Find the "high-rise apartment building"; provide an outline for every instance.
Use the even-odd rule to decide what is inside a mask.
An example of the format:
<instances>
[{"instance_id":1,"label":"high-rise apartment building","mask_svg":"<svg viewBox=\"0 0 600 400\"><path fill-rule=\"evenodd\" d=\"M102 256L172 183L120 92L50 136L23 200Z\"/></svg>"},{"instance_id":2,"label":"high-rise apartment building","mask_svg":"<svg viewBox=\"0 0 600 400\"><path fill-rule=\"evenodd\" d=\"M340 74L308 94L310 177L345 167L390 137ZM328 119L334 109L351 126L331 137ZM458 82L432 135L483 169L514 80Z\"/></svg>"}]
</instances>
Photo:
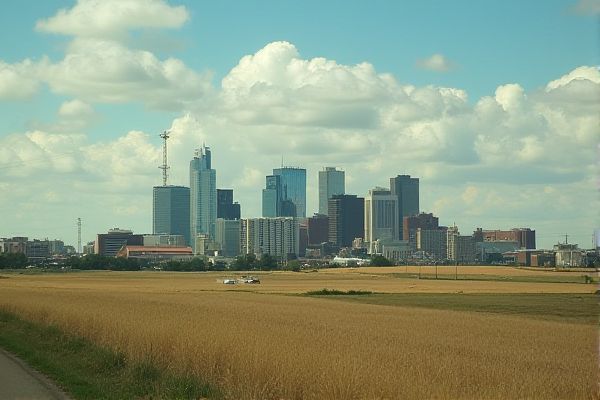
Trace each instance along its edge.
<instances>
[{"instance_id":1,"label":"high-rise apartment building","mask_svg":"<svg viewBox=\"0 0 600 400\"><path fill-rule=\"evenodd\" d=\"M318 179L319 191L319 214L327 215L328 211L328 201L335 195L341 195L345 194L345 172L337 169L334 167L326 167L321 171L319 171Z\"/></svg>"},{"instance_id":2,"label":"high-rise apartment building","mask_svg":"<svg viewBox=\"0 0 600 400\"><path fill-rule=\"evenodd\" d=\"M417 250L417 240L416 235L418 229L429 230L434 230L438 228L438 218L431 213L420 213L416 215L404 217L403 224L403 240L407 240L412 250Z\"/></svg>"},{"instance_id":3,"label":"high-rise apartment building","mask_svg":"<svg viewBox=\"0 0 600 400\"><path fill-rule=\"evenodd\" d=\"M176 186L168 185L166 186L157 186L153 187L153 228L152 230L153 234L170 235L184 235L186 245L190 245L190 188L182 186Z\"/></svg>"},{"instance_id":4,"label":"high-rise apartment building","mask_svg":"<svg viewBox=\"0 0 600 400\"><path fill-rule=\"evenodd\" d=\"M195 252L195 244L197 235L202 234L208 235L211 239L215 237L215 226L217 215L216 171L211 166L211 152L209 147L204 146L200 149L196 150L194 158L190 162L190 237Z\"/></svg>"},{"instance_id":5,"label":"high-rise apartment building","mask_svg":"<svg viewBox=\"0 0 600 400\"><path fill-rule=\"evenodd\" d=\"M283 200L283 208L279 214L288 216L291 211L294 211L293 216L300 218L306 218L306 170L302 168L292 167L282 167L273 169L273 175L280 176L282 200ZM286 205L284 201L289 200L293 205L294 210L291 210L291 205Z\"/></svg>"},{"instance_id":6,"label":"high-rise apartment building","mask_svg":"<svg viewBox=\"0 0 600 400\"><path fill-rule=\"evenodd\" d=\"M329 242L339 247L351 247L355 238L364 238L365 226L364 227L365 205L365 200L355 195L345 195L335 195L328 201L329 229Z\"/></svg>"},{"instance_id":7,"label":"high-rise apartment building","mask_svg":"<svg viewBox=\"0 0 600 400\"><path fill-rule=\"evenodd\" d=\"M447 228L447 259L460 264L468 264L474 262L476 253L475 248L475 242L472 236L460 235L458 228L455 226Z\"/></svg>"},{"instance_id":8,"label":"high-rise apartment building","mask_svg":"<svg viewBox=\"0 0 600 400\"><path fill-rule=\"evenodd\" d=\"M391 194L397 197L398 208L397 217L400 230L396 232L396 239L403 240L408 240L408 238L404 238L402 227L403 227L403 222L405 217L411 216L419 214L419 179L410 177L410 175L398 175L399 176L390 179L390 188Z\"/></svg>"},{"instance_id":9,"label":"high-rise apartment building","mask_svg":"<svg viewBox=\"0 0 600 400\"><path fill-rule=\"evenodd\" d=\"M240 219L241 214L240 205L239 203L233 201L233 189L217 189L217 218L222 218L227 220L231 220Z\"/></svg>"},{"instance_id":10,"label":"high-rise apartment building","mask_svg":"<svg viewBox=\"0 0 600 400\"><path fill-rule=\"evenodd\" d=\"M426 256L436 260L446 260L448 255L447 248L447 227L440 227L433 229L419 228L416 231L416 249L424 253Z\"/></svg>"},{"instance_id":11,"label":"high-rise apartment building","mask_svg":"<svg viewBox=\"0 0 600 400\"><path fill-rule=\"evenodd\" d=\"M398 196L383 188L377 187L369 191L365 200L364 213L365 217L364 222L365 241L369 244L368 251L369 255L373 253L374 245L377 240L388 241L393 241L398 239L400 227L398 216Z\"/></svg>"},{"instance_id":12,"label":"high-rise apartment building","mask_svg":"<svg viewBox=\"0 0 600 400\"><path fill-rule=\"evenodd\" d=\"M291 257L297 257L299 253L299 225L297 219L290 217L277 217L275 218L255 218L241 219L240 233L241 247L241 254L248 254L252 253L258 255L266 254L283 259Z\"/></svg>"}]
</instances>

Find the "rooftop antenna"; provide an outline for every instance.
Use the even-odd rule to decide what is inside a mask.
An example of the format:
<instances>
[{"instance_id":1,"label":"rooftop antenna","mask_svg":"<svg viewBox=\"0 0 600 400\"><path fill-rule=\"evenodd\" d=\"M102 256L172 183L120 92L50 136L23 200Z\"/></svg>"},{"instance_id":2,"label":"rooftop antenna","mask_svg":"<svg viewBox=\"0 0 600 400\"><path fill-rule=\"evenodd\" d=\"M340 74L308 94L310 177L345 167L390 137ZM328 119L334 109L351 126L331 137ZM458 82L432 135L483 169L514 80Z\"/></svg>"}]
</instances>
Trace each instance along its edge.
<instances>
[{"instance_id":1,"label":"rooftop antenna","mask_svg":"<svg viewBox=\"0 0 600 400\"><path fill-rule=\"evenodd\" d=\"M284 157L282 154L281 159L281 168L285 167L284 166Z\"/></svg>"},{"instance_id":2,"label":"rooftop antenna","mask_svg":"<svg viewBox=\"0 0 600 400\"><path fill-rule=\"evenodd\" d=\"M163 173L163 186L167 186L167 176L168 176L167 172L169 168L167 161L167 141L169 137L170 132L168 131L164 131L160 136L163 140L163 164L157 168L162 169Z\"/></svg>"},{"instance_id":3,"label":"rooftop antenna","mask_svg":"<svg viewBox=\"0 0 600 400\"><path fill-rule=\"evenodd\" d=\"M81 254L82 251L81 246L81 225L82 227L81 219L79 216L77 219L77 229L78 239L77 250L78 254Z\"/></svg>"}]
</instances>

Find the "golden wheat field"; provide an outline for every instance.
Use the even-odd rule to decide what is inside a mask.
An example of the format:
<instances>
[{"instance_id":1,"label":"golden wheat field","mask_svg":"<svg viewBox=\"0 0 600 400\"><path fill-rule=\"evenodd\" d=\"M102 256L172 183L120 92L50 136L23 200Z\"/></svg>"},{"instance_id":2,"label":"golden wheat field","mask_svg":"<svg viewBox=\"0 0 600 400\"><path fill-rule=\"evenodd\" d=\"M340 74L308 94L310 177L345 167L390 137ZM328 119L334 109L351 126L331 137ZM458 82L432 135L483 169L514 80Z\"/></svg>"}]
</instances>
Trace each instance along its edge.
<instances>
[{"instance_id":1,"label":"golden wheat field","mask_svg":"<svg viewBox=\"0 0 600 400\"><path fill-rule=\"evenodd\" d=\"M52 324L123 353L134 360L148 360L174 372L192 374L219 386L228 399L398 399L447 398L492 399L539 398L587 399L597 395L598 365L598 326L505 315L354 303L291 295L324 287L345 290L375 290L383 292L450 292L458 290L486 292L496 289L505 293L538 292L594 292L596 285L491 281L424 281L394 278L389 268L340 270L314 273L261 273L261 285L223 285L218 279L234 274L105 272L35 275L6 275L7 279L0 279L0 307L34 321Z\"/></svg>"}]
</instances>

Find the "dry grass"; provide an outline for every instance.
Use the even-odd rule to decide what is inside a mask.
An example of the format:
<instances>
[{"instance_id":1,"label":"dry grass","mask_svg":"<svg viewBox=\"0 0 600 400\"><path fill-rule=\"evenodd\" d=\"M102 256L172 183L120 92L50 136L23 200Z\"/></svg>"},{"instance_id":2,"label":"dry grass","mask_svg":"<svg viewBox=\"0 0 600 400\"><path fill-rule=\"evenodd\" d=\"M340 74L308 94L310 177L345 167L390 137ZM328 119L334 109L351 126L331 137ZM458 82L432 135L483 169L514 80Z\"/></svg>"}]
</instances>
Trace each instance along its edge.
<instances>
[{"instance_id":1,"label":"dry grass","mask_svg":"<svg viewBox=\"0 0 600 400\"><path fill-rule=\"evenodd\" d=\"M261 278L261 285L222 285L222 277L239 277L248 273L228 273L224 272L206 273L138 272L83 272L69 274L66 280L64 274L10 275L10 279L1 280L2 284L10 286L59 288L70 289L90 289L90 280L93 280L93 290L134 289L143 292L180 292L225 291L239 290L266 293L302 293L326 288L341 290L362 290L385 293L450 293L454 292L475 293L593 293L597 289L596 285L575 283L557 283L544 281L559 277L581 277L582 273L522 270L514 268L498 267L459 267L459 274L487 277L509 276L518 276L523 273L530 277L539 277L540 281L528 282L519 282L496 280L451 280L415 279L419 267L407 267L412 276L406 275L405 267L371 268L361 268L325 269L318 272L295 273L291 272L257 272L252 274ZM454 277L454 267L438 267L439 277ZM435 271L434 267L422 267L422 274L430 277L434 276Z\"/></svg>"},{"instance_id":2,"label":"dry grass","mask_svg":"<svg viewBox=\"0 0 600 400\"><path fill-rule=\"evenodd\" d=\"M292 296L224 291L211 275L165 274L93 273L50 276L14 276L0 281L0 307L16 312L32 320L55 324L67 330L124 353L136 360L150 360L171 371L192 373L220 386L230 399L320 399L479 398L494 399L519 398L590 398L597 390L597 326L537 320L510 316L361 304ZM260 285L262 290L270 278L277 281L272 289L305 290L315 279L322 288L322 275L317 274L272 274ZM397 279L338 273L340 282L327 286L356 289L371 280L374 287L392 287L387 281L398 283Z\"/></svg>"}]
</instances>

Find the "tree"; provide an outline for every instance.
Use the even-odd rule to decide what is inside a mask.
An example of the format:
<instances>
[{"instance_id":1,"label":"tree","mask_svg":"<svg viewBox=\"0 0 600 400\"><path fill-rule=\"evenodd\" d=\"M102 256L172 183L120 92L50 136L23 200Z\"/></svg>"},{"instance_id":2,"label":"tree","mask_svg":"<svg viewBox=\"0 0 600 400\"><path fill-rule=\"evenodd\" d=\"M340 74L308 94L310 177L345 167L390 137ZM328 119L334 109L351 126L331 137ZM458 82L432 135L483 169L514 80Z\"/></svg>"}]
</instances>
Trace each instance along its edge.
<instances>
[{"instance_id":1,"label":"tree","mask_svg":"<svg viewBox=\"0 0 600 400\"><path fill-rule=\"evenodd\" d=\"M298 272L301 270L301 265L299 261L297 260L291 260L287 262L284 269L287 270L291 271Z\"/></svg>"},{"instance_id":2,"label":"tree","mask_svg":"<svg viewBox=\"0 0 600 400\"><path fill-rule=\"evenodd\" d=\"M381 255L375 255L371 257L371 265L374 266L393 266L393 263L385 257Z\"/></svg>"},{"instance_id":3,"label":"tree","mask_svg":"<svg viewBox=\"0 0 600 400\"><path fill-rule=\"evenodd\" d=\"M25 268L27 266L28 260L24 253L7 253L5 254L0 254L0 269L14 268L17 269Z\"/></svg>"},{"instance_id":4,"label":"tree","mask_svg":"<svg viewBox=\"0 0 600 400\"><path fill-rule=\"evenodd\" d=\"M274 257L269 254L264 254L261 256L260 263L260 269L263 270L271 270L278 269L279 266L277 261Z\"/></svg>"}]
</instances>

